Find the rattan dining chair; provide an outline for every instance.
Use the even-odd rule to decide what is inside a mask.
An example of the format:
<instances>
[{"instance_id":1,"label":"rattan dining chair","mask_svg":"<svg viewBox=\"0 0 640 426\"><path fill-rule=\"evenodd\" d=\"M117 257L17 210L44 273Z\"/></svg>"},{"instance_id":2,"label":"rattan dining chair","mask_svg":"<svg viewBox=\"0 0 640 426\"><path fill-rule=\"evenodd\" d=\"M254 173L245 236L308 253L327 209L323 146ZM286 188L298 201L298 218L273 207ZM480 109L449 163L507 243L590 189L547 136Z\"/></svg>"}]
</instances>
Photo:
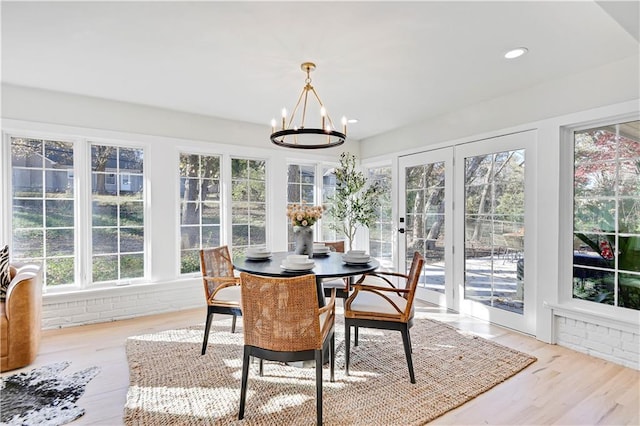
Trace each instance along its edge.
<instances>
[{"instance_id":1,"label":"rattan dining chair","mask_svg":"<svg viewBox=\"0 0 640 426\"><path fill-rule=\"evenodd\" d=\"M423 255L415 251L408 275L395 272L375 272L363 275L354 286L354 291L345 303L345 364L346 374L349 375L351 327L355 328L356 339L355 343L358 344L358 328L370 328L396 330L401 332L411 383L415 383L415 377L412 359L412 350L409 329L413 326L414 308L414 297L424 261ZM388 278L399 279L405 283L403 287L394 285L393 280Z\"/></svg>"},{"instance_id":2,"label":"rattan dining chair","mask_svg":"<svg viewBox=\"0 0 640 426\"><path fill-rule=\"evenodd\" d=\"M250 357L260 358L260 375L263 376L263 360L287 362L315 360L317 423L322 425L322 397L323 353L328 349L330 360L330 381L334 382L335 344L334 326L335 316L335 290L326 306L319 307L315 275L307 275L288 278L256 276L245 272L240 273L243 315L244 347L239 416L240 420L244 418L247 391Z\"/></svg>"},{"instance_id":3,"label":"rattan dining chair","mask_svg":"<svg viewBox=\"0 0 640 426\"><path fill-rule=\"evenodd\" d=\"M200 263L207 306L207 312L203 342L201 354L204 355L206 351L213 313L232 315L232 333L235 332L237 316L241 316L242 312L240 302L240 278L234 274L234 268L227 245L221 247L200 249Z\"/></svg>"}]
</instances>

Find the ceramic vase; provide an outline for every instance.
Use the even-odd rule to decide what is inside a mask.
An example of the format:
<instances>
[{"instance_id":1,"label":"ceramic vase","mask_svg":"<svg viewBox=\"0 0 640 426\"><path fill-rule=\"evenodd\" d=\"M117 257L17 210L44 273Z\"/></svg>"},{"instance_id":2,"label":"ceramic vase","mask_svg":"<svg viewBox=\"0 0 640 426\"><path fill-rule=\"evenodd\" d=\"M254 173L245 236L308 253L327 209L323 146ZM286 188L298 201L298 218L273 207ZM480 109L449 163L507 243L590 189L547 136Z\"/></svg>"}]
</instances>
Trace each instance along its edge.
<instances>
[{"instance_id":1,"label":"ceramic vase","mask_svg":"<svg viewBox=\"0 0 640 426\"><path fill-rule=\"evenodd\" d=\"M309 226L293 226L295 254L305 254L311 257L313 253L313 228Z\"/></svg>"}]
</instances>

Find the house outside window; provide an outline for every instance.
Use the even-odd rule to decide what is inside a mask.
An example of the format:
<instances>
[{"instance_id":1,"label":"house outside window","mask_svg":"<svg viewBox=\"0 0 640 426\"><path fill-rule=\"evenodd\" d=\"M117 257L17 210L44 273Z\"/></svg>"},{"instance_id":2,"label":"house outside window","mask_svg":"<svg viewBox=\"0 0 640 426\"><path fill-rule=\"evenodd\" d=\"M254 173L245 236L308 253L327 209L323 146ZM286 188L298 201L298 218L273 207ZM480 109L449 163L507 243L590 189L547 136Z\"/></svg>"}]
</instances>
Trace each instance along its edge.
<instances>
[{"instance_id":1,"label":"house outside window","mask_svg":"<svg viewBox=\"0 0 640 426\"><path fill-rule=\"evenodd\" d=\"M44 271L44 282L47 287L61 286L73 284L75 280L75 209L76 197L73 177L74 157L74 146L71 142L11 137L12 197L12 234L11 255L14 262L23 263L40 263Z\"/></svg>"},{"instance_id":2,"label":"house outside window","mask_svg":"<svg viewBox=\"0 0 640 426\"><path fill-rule=\"evenodd\" d=\"M92 283L101 282L124 281L145 276L144 227L144 176L143 164L144 154L142 149L110 145L91 144L91 192L92 214L91 222L92 240Z\"/></svg>"},{"instance_id":3,"label":"house outside window","mask_svg":"<svg viewBox=\"0 0 640 426\"><path fill-rule=\"evenodd\" d=\"M574 173L573 177L574 195L573 234L573 298L592 302L640 311L640 120L601 126L574 132Z\"/></svg>"}]
</instances>

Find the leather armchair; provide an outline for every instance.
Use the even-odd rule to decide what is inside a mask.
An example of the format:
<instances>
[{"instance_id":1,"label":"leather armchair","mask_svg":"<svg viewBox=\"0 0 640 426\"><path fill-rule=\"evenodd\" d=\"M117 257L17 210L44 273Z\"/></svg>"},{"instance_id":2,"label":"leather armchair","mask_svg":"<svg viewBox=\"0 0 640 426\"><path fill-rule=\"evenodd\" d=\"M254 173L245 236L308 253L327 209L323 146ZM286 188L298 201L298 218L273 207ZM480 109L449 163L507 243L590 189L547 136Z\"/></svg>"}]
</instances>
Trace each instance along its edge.
<instances>
[{"instance_id":1,"label":"leather armchair","mask_svg":"<svg viewBox=\"0 0 640 426\"><path fill-rule=\"evenodd\" d=\"M37 355L40 341L42 301L42 281L41 268L36 265L23 265L18 267L10 266L11 283L8 288L5 302L0 303L1 341L1 362L0 371L2 372L23 367L33 362Z\"/></svg>"}]
</instances>

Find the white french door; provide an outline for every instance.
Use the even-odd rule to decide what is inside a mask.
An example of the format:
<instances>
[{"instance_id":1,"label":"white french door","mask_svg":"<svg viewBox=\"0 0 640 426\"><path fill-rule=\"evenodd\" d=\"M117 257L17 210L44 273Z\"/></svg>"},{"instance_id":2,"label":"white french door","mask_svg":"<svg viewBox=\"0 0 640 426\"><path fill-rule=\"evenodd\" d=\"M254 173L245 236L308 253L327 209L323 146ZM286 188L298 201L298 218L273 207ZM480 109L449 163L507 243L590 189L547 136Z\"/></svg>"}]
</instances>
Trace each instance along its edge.
<instances>
[{"instance_id":1,"label":"white french door","mask_svg":"<svg viewBox=\"0 0 640 426\"><path fill-rule=\"evenodd\" d=\"M414 251L418 251L426 258L418 288L417 298L444 306L450 306L454 300L452 280L453 250L452 216L453 148L447 148L401 157L399 161L399 186L401 193L399 200L399 236L398 240L400 268L408 272Z\"/></svg>"},{"instance_id":2,"label":"white french door","mask_svg":"<svg viewBox=\"0 0 640 426\"><path fill-rule=\"evenodd\" d=\"M425 255L425 264L419 284L418 298L463 313L530 334L535 332L535 305L526 301L535 299L535 286L525 272L525 258L528 269L535 265L533 240L535 221L532 196L535 183L532 164L535 160L535 132L522 132L432 151L404 156L399 159L399 249L400 269L408 270L410 259L415 250Z\"/></svg>"},{"instance_id":3,"label":"white french door","mask_svg":"<svg viewBox=\"0 0 640 426\"><path fill-rule=\"evenodd\" d=\"M535 233L535 222L533 200L534 189L535 133L531 131L507 135L462 145L455 148L456 165L455 176L455 204L457 208L454 215L456 253L454 259L455 266L456 300L460 312L533 335L535 331L535 304L526 302L535 300L535 287L526 273L527 269L534 269L535 262L532 237Z\"/></svg>"}]
</instances>

